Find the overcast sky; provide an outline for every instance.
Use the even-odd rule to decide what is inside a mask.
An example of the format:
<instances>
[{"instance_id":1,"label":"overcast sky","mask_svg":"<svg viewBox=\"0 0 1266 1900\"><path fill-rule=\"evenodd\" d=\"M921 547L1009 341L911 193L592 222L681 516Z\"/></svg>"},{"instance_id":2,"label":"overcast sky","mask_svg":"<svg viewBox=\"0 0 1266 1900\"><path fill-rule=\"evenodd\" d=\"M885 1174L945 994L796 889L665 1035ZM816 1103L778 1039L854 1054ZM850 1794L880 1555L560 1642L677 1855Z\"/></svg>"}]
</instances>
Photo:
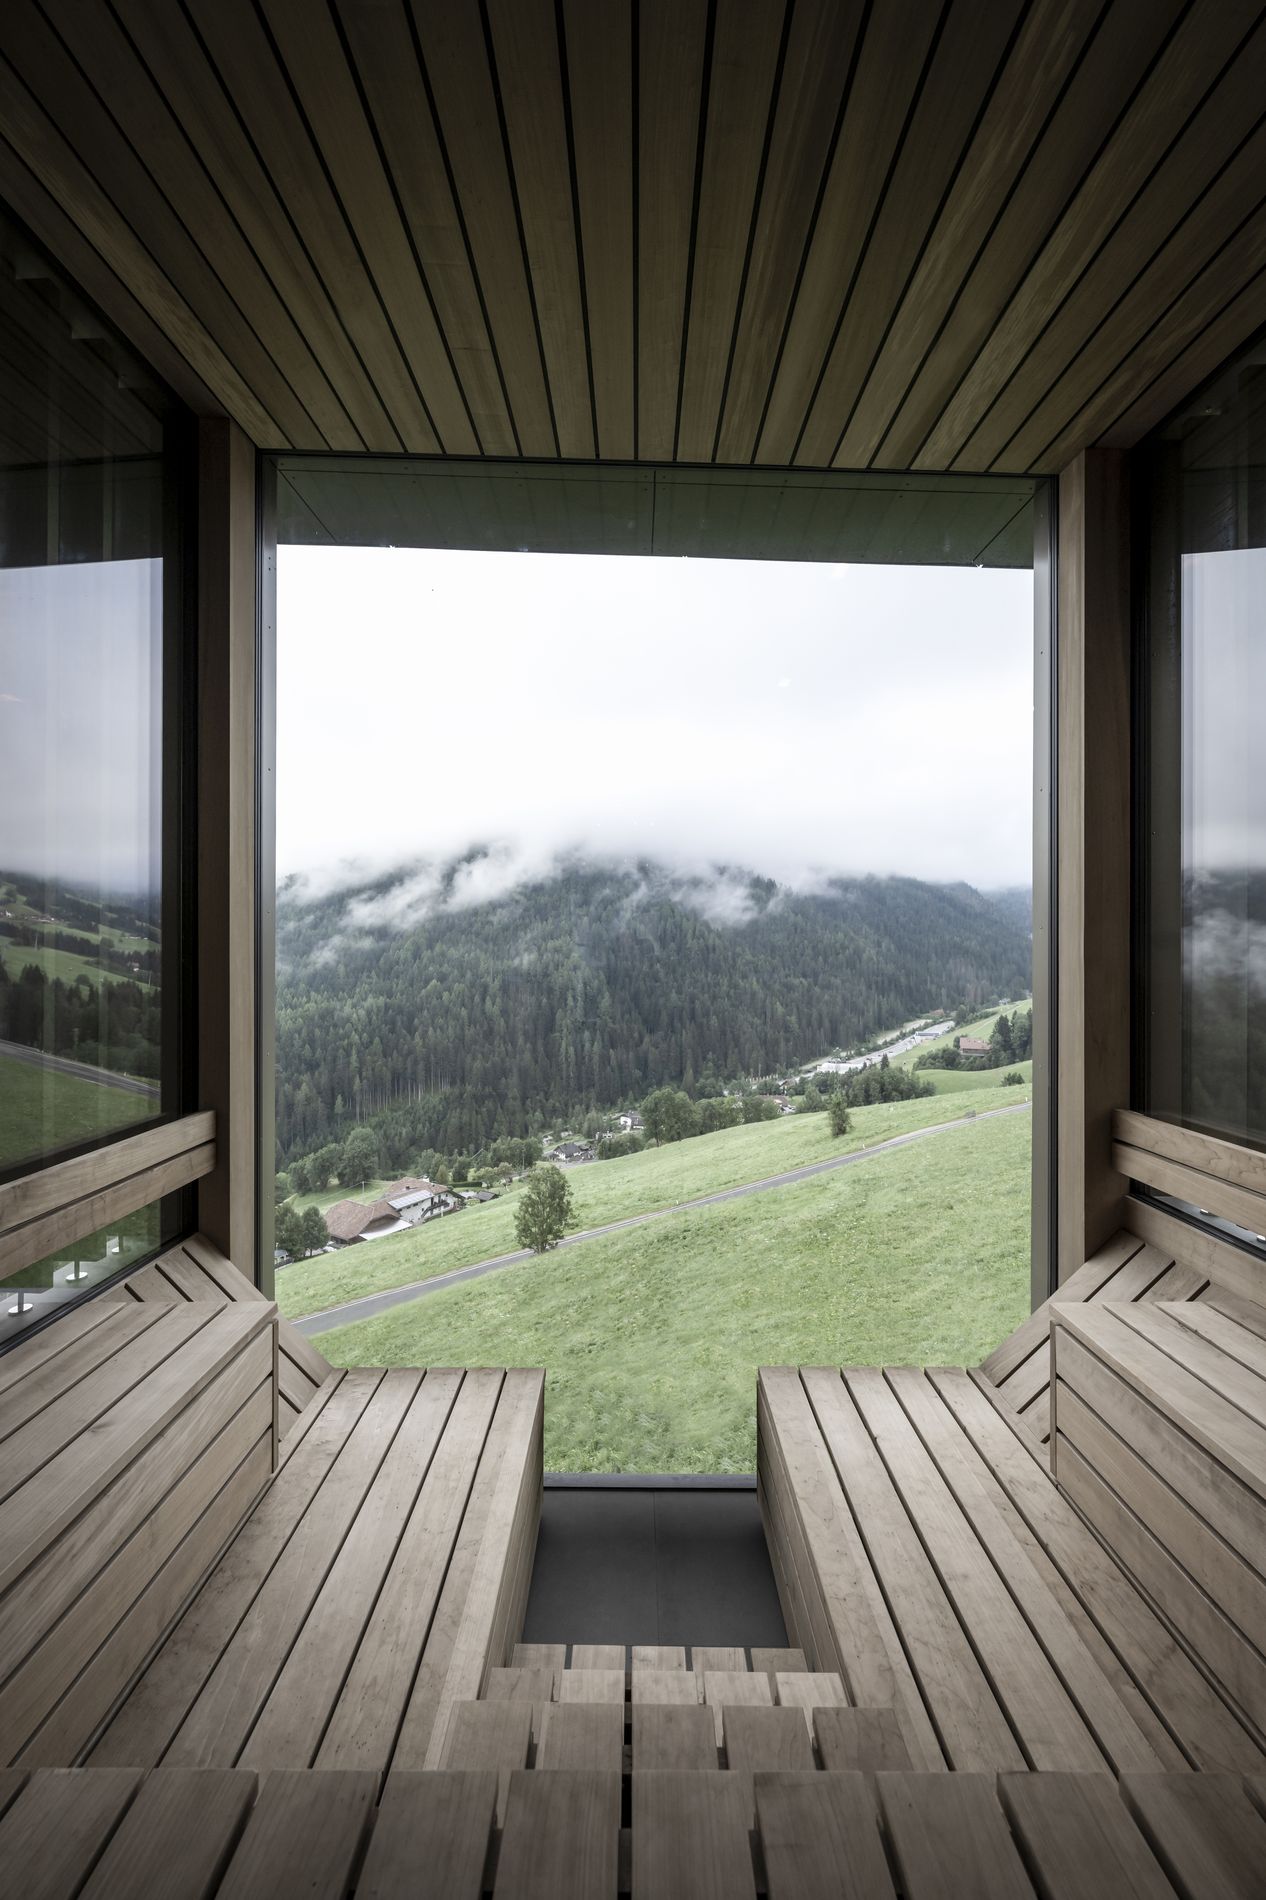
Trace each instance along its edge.
<instances>
[{"instance_id":1,"label":"overcast sky","mask_svg":"<svg viewBox=\"0 0 1266 1900\"><path fill-rule=\"evenodd\" d=\"M444 859L480 842L527 872L572 849L615 858L642 855L690 867L727 862L798 884L835 872L892 872L992 886L1028 882L1031 850L1032 577L1023 571L284 546L279 552L277 809L279 875L301 870L335 883L348 863L378 870L412 857Z\"/></svg>"},{"instance_id":2,"label":"overcast sky","mask_svg":"<svg viewBox=\"0 0 1266 1900\"><path fill-rule=\"evenodd\" d=\"M47 874L106 892L135 894L158 888L161 854L161 561L147 559L0 569L0 868Z\"/></svg>"}]
</instances>

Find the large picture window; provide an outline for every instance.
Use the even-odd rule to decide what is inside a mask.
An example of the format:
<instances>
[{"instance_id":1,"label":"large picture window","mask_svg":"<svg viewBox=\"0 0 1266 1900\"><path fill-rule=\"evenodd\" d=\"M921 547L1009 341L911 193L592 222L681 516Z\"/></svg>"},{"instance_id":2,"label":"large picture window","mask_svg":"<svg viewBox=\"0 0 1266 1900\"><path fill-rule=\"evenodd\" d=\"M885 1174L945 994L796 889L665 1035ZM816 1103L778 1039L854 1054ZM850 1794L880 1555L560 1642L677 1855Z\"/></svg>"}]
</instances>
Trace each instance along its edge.
<instances>
[{"instance_id":1,"label":"large picture window","mask_svg":"<svg viewBox=\"0 0 1266 1900\"><path fill-rule=\"evenodd\" d=\"M1141 675L1140 951L1143 963L1136 1104L1156 1116L1244 1143L1266 1147L1266 779L1261 748L1266 704L1266 350L1259 347L1240 360L1163 427L1141 458L1140 500L1150 553Z\"/></svg>"},{"instance_id":2,"label":"large picture window","mask_svg":"<svg viewBox=\"0 0 1266 1900\"><path fill-rule=\"evenodd\" d=\"M0 221L0 1180L9 1179L184 1111L182 928L189 892L181 855L188 802L182 793L182 629L178 548L179 424L172 402L13 225ZM170 1231L174 1212L154 1209L117 1231L89 1237L77 1252L23 1271L24 1291L4 1303L0 1337L56 1299L108 1274Z\"/></svg>"}]
</instances>

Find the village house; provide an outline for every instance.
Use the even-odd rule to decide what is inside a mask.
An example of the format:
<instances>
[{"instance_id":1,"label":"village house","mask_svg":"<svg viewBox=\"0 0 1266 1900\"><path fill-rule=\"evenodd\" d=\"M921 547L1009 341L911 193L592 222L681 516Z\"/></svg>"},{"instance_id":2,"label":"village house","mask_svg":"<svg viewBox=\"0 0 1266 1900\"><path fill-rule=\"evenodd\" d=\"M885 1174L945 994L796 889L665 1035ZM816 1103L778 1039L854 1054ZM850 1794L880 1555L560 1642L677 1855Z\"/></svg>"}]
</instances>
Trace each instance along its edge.
<instances>
[{"instance_id":1,"label":"village house","mask_svg":"<svg viewBox=\"0 0 1266 1900\"><path fill-rule=\"evenodd\" d=\"M958 1049L961 1056L972 1057L990 1054L990 1045L988 1041L977 1037L963 1036L958 1039Z\"/></svg>"},{"instance_id":2,"label":"village house","mask_svg":"<svg viewBox=\"0 0 1266 1900\"><path fill-rule=\"evenodd\" d=\"M461 1198L451 1189L422 1177L407 1177L385 1186L379 1198L392 1206L410 1226L433 1217L455 1211L461 1203Z\"/></svg>"},{"instance_id":3,"label":"village house","mask_svg":"<svg viewBox=\"0 0 1266 1900\"><path fill-rule=\"evenodd\" d=\"M388 1201L381 1199L369 1204L362 1204L350 1199L336 1203L325 1211L326 1227L332 1242L339 1247L383 1237L389 1234L406 1231L410 1225Z\"/></svg>"},{"instance_id":4,"label":"village house","mask_svg":"<svg viewBox=\"0 0 1266 1900\"><path fill-rule=\"evenodd\" d=\"M573 1165L595 1160L595 1149L591 1143L571 1140L561 1142L549 1151L546 1158L552 1162L564 1165Z\"/></svg>"},{"instance_id":5,"label":"village house","mask_svg":"<svg viewBox=\"0 0 1266 1900\"><path fill-rule=\"evenodd\" d=\"M621 1131L627 1133L643 1132L644 1128L644 1121L640 1113L635 1109L621 1114L618 1118L618 1125Z\"/></svg>"}]
</instances>

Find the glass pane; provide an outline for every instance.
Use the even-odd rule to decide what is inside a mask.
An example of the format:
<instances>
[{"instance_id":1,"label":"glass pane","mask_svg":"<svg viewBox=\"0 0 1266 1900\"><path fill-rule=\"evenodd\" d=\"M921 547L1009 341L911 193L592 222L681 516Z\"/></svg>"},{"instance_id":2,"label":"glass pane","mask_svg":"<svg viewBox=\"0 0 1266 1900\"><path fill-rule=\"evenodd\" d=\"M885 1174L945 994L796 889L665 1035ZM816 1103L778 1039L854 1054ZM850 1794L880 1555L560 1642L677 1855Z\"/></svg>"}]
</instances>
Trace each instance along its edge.
<instances>
[{"instance_id":1,"label":"glass pane","mask_svg":"<svg viewBox=\"0 0 1266 1900\"><path fill-rule=\"evenodd\" d=\"M1146 1001L1142 1056L1143 1106L1160 1116L1253 1144L1266 1145L1266 774L1262 771L1261 726L1266 684L1266 371L1252 357L1238 364L1165 430L1149 455L1147 470L1152 543L1147 684L1149 717L1144 746L1149 804L1145 829Z\"/></svg>"},{"instance_id":2,"label":"glass pane","mask_svg":"<svg viewBox=\"0 0 1266 1900\"><path fill-rule=\"evenodd\" d=\"M27 1268L6 1276L0 1287L0 1344L46 1317L52 1310L67 1305L133 1266L137 1266L168 1239L175 1237L176 1223L167 1203L153 1203L67 1246Z\"/></svg>"},{"instance_id":3,"label":"glass pane","mask_svg":"<svg viewBox=\"0 0 1266 1900\"><path fill-rule=\"evenodd\" d=\"M173 1027L164 984L164 592L164 401L69 288L59 282L18 232L0 224L0 1172L18 1170L55 1153L124 1130L179 1106L163 1094L164 1041Z\"/></svg>"}]
</instances>

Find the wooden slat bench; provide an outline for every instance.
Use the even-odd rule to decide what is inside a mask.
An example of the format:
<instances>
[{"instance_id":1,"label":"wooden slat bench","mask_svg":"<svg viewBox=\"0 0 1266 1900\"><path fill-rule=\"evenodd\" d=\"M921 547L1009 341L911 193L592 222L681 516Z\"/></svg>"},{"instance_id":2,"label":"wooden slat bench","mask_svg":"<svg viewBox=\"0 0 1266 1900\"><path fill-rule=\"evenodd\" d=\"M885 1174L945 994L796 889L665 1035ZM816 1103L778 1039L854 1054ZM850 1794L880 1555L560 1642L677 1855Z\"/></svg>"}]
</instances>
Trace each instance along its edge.
<instances>
[{"instance_id":1,"label":"wooden slat bench","mask_svg":"<svg viewBox=\"0 0 1266 1900\"><path fill-rule=\"evenodd\" d=\"M134 1770L85 1768L0 1776L0 1865L14 1894L132 1900L160 1891L207 1900L252 1900L263 1893L317 1900L406 1900L422 1891L461 1900L614 1900L623 1891L641 1900L820 1900L1058 1900L1256 1900L1266 1859L1266 1783L1226 1774L1104 1776L1029 1773L936 1775L905 1772L756 1771L748 1801L736 1776L666 1769L633 1773L628 1826L622 1826L620 1773L591 1767L517 1770L510 1775L504 1815L498 1822L495 1771L393 1771L379 1795L378 1778L364 1771Z\"/></svg>"},{"instance_id":2,"label":"wooden slat bench","mask_svg":"<svg viewBox=\"0 0 1266 1900\"><path fill-rule=\"evenodd\" d=\"M1080 1302L1151 1303L1215 1299L1218 1291L1206 1274L1178 1260L1167 1247L1150 1244L1134 1232L1123 1230L1061 1286L1057 1294L1037 1308L982 1364L981 1370L1043 1447L1050 1442L1050 1330L1053 1305Z\"/></svg>"},{"instance_id":3,"label":"wooden slat bench","mask_svg":"<svg viewBox=\"0 0 1266 1900\"><path fill-rule=\"evenodd\" d=\"M453 1707L479 1697L491 1668L508 1662L521 1629L541 1508L543 1379L541 1372L353 1370L330 1379L284 1441L278 1476L90 1752L94 1764L292 1768L423 1768L440 1764Z\"/></svg>"},{"instance_id":4,"label":"wooden slat bench","mask_svg":"<svg viewBox=\"0 0 1266 1900\"><path fill-rule=\"evenodd\" d=\"M1187 1766L1261 1773L1266 1757L1236 1710L1217 1692L1163 1619L1057 1488L1038 1448L987 1380L961 1371L776 1369L759 1376L758 1485L787 1630L814 1670L838 1672L851 1706L891 1709L913 1766L920 1769L1150 1772Z\"/></svg>"},{"instance_id":5,"label":"wooden slat bench","mask_svg":"<svg viewBox=\"0 0 1266 1900\"><path fill-rule=\"evenodd\" d=\"M1052 1466L1056 1481L1153 1599L1258 1733L1266 1739L1266 1327L1258 1330L1213 1307L1179 1304L1141 1308L1109 1302L1088 1307L1055 1305L1052 1332L1054 1383Z\"/></svg>"},{"instance_id":6,"label":"wooden slat bench","mask_svg":"<svg viewBox=\"0 0 1266 1900\"><path fill-rule=\"evenodd\" d=\"M123 1282L125 1294L138 1301L259 1301L263 1297L255 1286L202 1235L189 1236ZM318 1349L283 1316L278 1317L279 1358L278 1362L279 1426L283 1438L333 1370Z\"/></svg>"},{"instance_id":7,"label":"wooden slat bench","mask_svg":"<svg viewBox=\"0 0 1266 1900\"><path fill-rule=\"evenodd\" d=\"M79 1757L267 1485L277 1456L275 1307L263 1301L148 1304L103 1296L76 1309L0 1357L0 1763L71 1763Z\"/></svg>"},{"instance_id":8,"label":"wooden slat bench","mask_svg":"<svg viewBox=\"0 0 1266 1900\"><path fill-rule=\"evenodd\" d=\"M1266 1331L1266 1268L1259 1254L1205 1225L1196 1225L1148 1194L1132 1193L1124 1196L1124 1227L988 1356L980 1368L1038 1443L1050 1444L1050 1332L1053 1306L1075 1303L1153 1304L1191 1302L1232 1315L1251 1327ZM1124 1179L1234 1222L1246 1236L1266 1233L1266 1155L1131 1111L1118 1109L1112 1117L1112 1160Z\"/></svg>"}]
</instances>

